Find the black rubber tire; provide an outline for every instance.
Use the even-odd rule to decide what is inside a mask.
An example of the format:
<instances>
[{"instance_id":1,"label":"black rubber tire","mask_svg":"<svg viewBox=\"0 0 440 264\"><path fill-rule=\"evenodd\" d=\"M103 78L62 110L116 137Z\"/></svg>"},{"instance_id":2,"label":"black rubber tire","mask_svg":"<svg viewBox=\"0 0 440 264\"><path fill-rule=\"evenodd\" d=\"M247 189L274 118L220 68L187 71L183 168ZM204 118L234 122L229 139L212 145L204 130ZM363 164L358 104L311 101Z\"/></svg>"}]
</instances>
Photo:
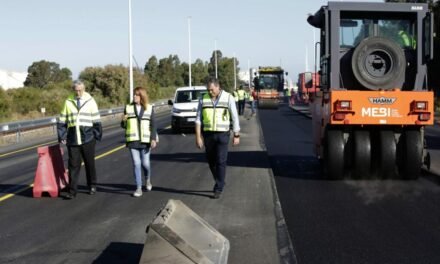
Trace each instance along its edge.
<instances>
[{"instance_id":1,"label":"black rubber tire","mask_svg":"<svg viewBox=\"0 0 440 264\"><path fill-rule=\"evenodd\" d=\"M354 141L353 139L353 163L352 178L359 179L368 178L371 174L371 144L370 135L369 131L363 130L357 130L353 132Z\"/></svg>"},{"instance_id":2,"label":"black rubber tire","mask_svg":"<svg viewBox=\"0 0 440 264\"><path fill-rule=\"evenodd\" d=\"M422 164L423 143L420 130L407 130L401 136L400 140L403 140L402 144L403 148L401 155L402 159L399 165L399 169L400 175L403 179L410 180L415 180L419 178L421 170Z\"/></svg>"},{"instance_id":3,"label":"black rubber tire","mask_svg":"<svg viewBox=\"0 0 440 264\"><path fill-rule=\"evenodd\" d=\"M378 174L379 178L386 179L391 179L396 177L396 143L393 131L389 131L385 130L386 131L379 131L379 141L378 164Z\"/></svg>"},{"instance_id":4,"label":"black rubber tire","mask_svg":"<svg viewBox=\"0 0 440 264\"><path fill-rule=\"evenodd\" d=\"M380 37L369 37L360 42L358 46L355 49L352 56L352 68L355 78L366 88L372 90L377 90L381 89L388 90L396 87L402 79L402 76L405 72L406 61L404 52L398 44L386 38Z\"/></svg>"},{"instance_id":5,"label":"black rubber tire","mask_svg":"<svg viewBox=\"0 0 440 264\"><path fill-rule=\"evenodd\" d=\"M345 144L343 136L343 132L339 130L326 130L325 154L325 158L324 162L325 166L325 171L328 179L333 180L338 180L344 178L344 154Z\"/></svg>"},{"instance_id":6,"label":"black rubber tire","mask_svg":"<svg viewBox=\"0 0 440 264\"><path fill-rule=\"evenodd\" d=\"M172 125L171 128L173 133L176 134L180 133L180 128L175 125Z\"/></svg>"}]
</instances>

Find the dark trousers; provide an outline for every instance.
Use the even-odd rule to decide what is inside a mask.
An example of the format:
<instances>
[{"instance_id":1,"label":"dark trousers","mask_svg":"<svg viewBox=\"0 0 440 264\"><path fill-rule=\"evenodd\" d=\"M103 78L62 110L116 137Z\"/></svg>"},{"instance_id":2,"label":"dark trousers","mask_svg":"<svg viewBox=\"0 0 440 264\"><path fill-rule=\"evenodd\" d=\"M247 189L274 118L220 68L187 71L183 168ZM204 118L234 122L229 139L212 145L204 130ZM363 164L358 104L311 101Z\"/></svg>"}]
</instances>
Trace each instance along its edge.
<instances>
[{"instance_id":1,"label":"dark trousers","mask_svg":"<svg viewBox=\"0 0 440 264\"><path fill-rule=\"evenodd\" d=\"M222 192L225 184L225 180L227 161L228 147L230 132L209 132L203 134L206 154L209 166L215 181L214 192Z\"/></svg>"},{"instance_id":2,"label":"dark trousers","mask_svg":"<svg viewBox=\"0 0 440 264\"><path fill-rule=\"evenodd\" d=\"M96 141L92 139L92 141L79 146L68 146L68 152L69 160L68 164L69 176L69 185L70 193L75 194L77 193L78 178L79 176L81 165L81 161L83 160L85 165L87 184L88 187L95 187L97 182L96 172L95 167L95 145Z\"/></svg>"},{"instance_id":3,"label":"dark trousers","mask_svg":"<svg viewBox=\"0 0 440 264\"><path fill-rule=\"evenodd\" d=\"M245 106L245 100L239 100L238 103L238 113L239 115L243 115Z\"/></svg>"}]
</instances>

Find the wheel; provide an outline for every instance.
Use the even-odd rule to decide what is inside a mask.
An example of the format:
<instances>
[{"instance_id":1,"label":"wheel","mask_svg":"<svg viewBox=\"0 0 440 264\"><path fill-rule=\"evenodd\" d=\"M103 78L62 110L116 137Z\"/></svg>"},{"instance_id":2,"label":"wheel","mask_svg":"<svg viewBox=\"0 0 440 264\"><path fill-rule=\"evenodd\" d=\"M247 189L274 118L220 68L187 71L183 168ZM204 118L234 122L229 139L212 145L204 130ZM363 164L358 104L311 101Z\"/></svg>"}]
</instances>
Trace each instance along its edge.
<instances>
[{"instance_id":1,"label":"wheel","mask_svg":"<svg viewBox=\"0 0 440 264\"><path fill-rule=\"evenodd\" d=\"M357 179L362 178L366 178L370 176L371 160L371 146L370 135L369 131L360 130L356 130L353 134L354 139L353 142L354 146L353 147L353 167L354 165L352 177Z\"/></svg>"},{"instance_id":2,"label":"wheel","mask_svg":"<svg viewBox=\"0 0 440 264\"><path fill-rule=\"evenodd\" d=\"M385 179L390 178L394 178L396 175L396 143L393 131L379 131L379 140L378 163L378 169L379 177Z\"/></svg>"},{"instance_id":3,"label":"wheel","mask_svg":"<svg viewBox=\"0 0 440 264\"><path fill-rule=\"evenodd\" d=\"M343 132L339 130L327 130L326 134L325 153L325 170L328 178L334 180L338 179L342 179L344 175L344 154L345 144L343 136Z\"/></svg>"},{"instance_id":4,"label":"wheel","mask_svg":"<svg viewBox=\"0 0 440 264\"><path fill-rule=\"evenodd\" d=\"M402 178L409 180L414 180L419 178L422 165L423 142L421 136L421 132L418 130L406 130L402 135L400 139L402 144L402 148L401 159L399 166L399 172Z\"/></svg>"},{"instance_id":5,"label":"wheel","mask_svg":"<svg viewBox=\"0 0 440 264\"><path fill-rule=\"evenodd\" d=\"M352 56L352 69L355 77L361 85L370 90L387 89L395 88L402 80L405 69L406 61L404 52L398 44L386 38L380 37L369 37L360 42L360 43L355 49Z\"/></svg>"},{"instance_id":6,"label":"wheel","mask_svg":"<svg viewBox=\"0 0 440 264\"><path fill-rule=\"evenodd\" d=\"M176 133L180 133L180 128L176 125L172 125L171 128L173 133L178 134Z\"/></svg>"}]
</instances>

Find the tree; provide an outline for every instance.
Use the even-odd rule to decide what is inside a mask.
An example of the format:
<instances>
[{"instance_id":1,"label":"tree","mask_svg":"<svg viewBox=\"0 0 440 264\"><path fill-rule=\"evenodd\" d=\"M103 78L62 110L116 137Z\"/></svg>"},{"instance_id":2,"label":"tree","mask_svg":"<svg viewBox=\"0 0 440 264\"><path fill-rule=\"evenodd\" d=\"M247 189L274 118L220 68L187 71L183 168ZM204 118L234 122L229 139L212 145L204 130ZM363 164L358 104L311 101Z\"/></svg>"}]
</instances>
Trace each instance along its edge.
<instances>
[{"instance_id":1,"label":"tree","mask_svg":"<svg viewBox=\"0 0 440 264\"><path fill-rule=\"evenodd\" d=\"M217 72L219 81L222 88L223 89L231 93L234 89L234 74L236 75L237 73L237 69L234 73L234 59L232 58L223 57L222 53L218 49L217 54ZM212 54L208 68L208 72L210 76L215 76L215 50Z\"/></svg>"},{"instance_id":2,"label":"tree","mask_svg":"<svg viewBox=\"0 0 440 264\"><path fill-rule=\"evenodd\" d=\"M144 73L152 82L157 83L158 77L158 62L156 56L151 56L145 65L144 69Z\"/></svg>"},{"instance_id":3,"label":"tree","mask_svg":"<svg viewBox=\"0 0 440 264\"><path fill-rule=\"evenodd\" d=\"M42 61L35 62L30 66L28 68L28 74L26 79L24 83L25 86L31 86L41 88L45 88L48 84L53 83L62 82L67 80L71 80L72 72L67 68L62 68L61 70L59 64L52 62L41 60Z\"/></svg>"},{"instance_id":4,"label":"tree","mask_svg":"<svg viewBox=\"0 0 440 264\"><path fill-rule=\"evenodd\" d=\"M192 63L192 74L193 84L196 85L204 85L208 76L209 76L208 71L208 64L202 61L201 59L197 59L193 65Z\"/></svg>"},{"instance_id":5,"label":"tree","mask_svg":"<svg viewBox=\"0 0 440 264\"><path fill-rule=\"evenodd\" d=\"M2 113L2 116L0 119L0 122L3 121L1 118L3 118L9 117L11 112L10 107L10 101L8 96L6 92L3 88L0 87L0 113Z\"/></svg>"}]
</instances>

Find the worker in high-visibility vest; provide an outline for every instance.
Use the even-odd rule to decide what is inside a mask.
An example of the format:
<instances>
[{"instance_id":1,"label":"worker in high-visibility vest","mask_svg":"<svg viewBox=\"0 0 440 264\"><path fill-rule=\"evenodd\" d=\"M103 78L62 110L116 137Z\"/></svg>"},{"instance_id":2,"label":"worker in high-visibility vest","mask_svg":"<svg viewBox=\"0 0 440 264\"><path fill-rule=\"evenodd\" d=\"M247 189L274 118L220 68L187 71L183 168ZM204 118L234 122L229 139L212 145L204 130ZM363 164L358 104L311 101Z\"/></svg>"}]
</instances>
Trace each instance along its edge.
<instances>
[{"instance_id":1,"label":"worker in high-visibility vest","mask_svg":"<svg viewBox=\"0 0 440 264\"><path fill-rule=\"evenodd\" d=\"M256 96L256 93L254 88L251 88L249 95L249 100L251 107L251 115L254 115L255 113Z\"/></svg>"},{"instance_id":2,"label":"worker in high-visibility vest","mask_svg":"<svg viewBox=\"0 0 440 264\"><path fill-rule=\"evenodd\" d=\"M148 101L148 97L146 89L142 87L135 87L134 92L133 103L126 105L123 119L120 125L125 129L126 145L129 149L131 154L133 165L133 173L136 185L136 189L132 196L139 197L143 195L142 186L142 168L144 173L146 191L152 191L150 157L151 150L155 148L158 142L158 137L156 129L153 106Z\"/></svg>"},{"instance_id":3,"label":"worker in high-visibility vest","mask_svg":"<svg viewBox=\"0 0 440 264\"><path fill-rule=\"evenodd\" d=\"M238 96L238 113L239 115L243 115L244 113L245 102L245 98L246 92L243 90L243 86L241 84L237 92Z\"/></svg>"},{"instance_id":4,"label":"worker in high-visibility vest","mask_svg":"<svg viewBox=\"0 0 440 264\"><path fill-rule=\"evenodd\" d=\"M199 102L195 124L196 146L201 149L205 146L206 157L212 174L214 178L215 182L213 189L214 194L213 198L219 199L224 189L225 183L228 146L230 135L230 127L232 121L233 135L233 145L238 145L240 141L240 133L239 119L234 99L232 95L221 89L217 78L209 78L207 84L208 93L205 94Z\"/></svg>"},{"instance_id":5,"label":"worker in high-visibility vest","mask_svg":"<svg viewBox=\"0 0 440 264\"><path fill-rule=\"evenodd\" d=\"M398 34L400 38L401 45L405 48L411 48L415 49L416 47L416 42L415 38L409 35L406 31L402 30L401 29L398 33Z\"/></svg>"},{"instance_id":6,"label":"worker in high-visibility vest","mask_svg":"<svg viewBox=\"0 0 440 264\"><path fill-rule=\"evenodd\" d=\"M80 171L82 159L84 162L86 173L87 185L89 189L89 194L92 195L96 193L96 189L97 181L95 165L95 146L96 140L101 140L102 136L102 127L98 107L95 101L89 93L85 92L85 85L80 81L74 81L72 88L74 93L67 98L62 108L57 126L58 138L59 142L67 145L69 160L68 165L69 183L68 192L65 196L66 200L75 198L77 191L78 178Z\"/></svg>"}]
</instances>

